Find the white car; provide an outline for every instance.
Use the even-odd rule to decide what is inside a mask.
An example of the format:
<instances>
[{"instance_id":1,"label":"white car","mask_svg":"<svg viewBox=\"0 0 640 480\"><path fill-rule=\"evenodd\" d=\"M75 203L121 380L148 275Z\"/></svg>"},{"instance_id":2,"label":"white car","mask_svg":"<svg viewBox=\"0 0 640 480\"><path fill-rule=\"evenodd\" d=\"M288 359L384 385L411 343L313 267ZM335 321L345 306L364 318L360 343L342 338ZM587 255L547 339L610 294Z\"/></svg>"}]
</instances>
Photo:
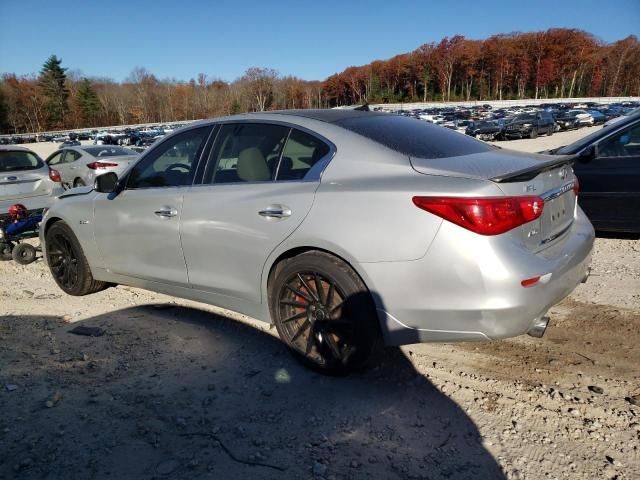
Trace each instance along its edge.
<instances>
[{"instance_id":1,"label":"white car","mask_svg":"<svg viewBox=\"0 0 640 480\"><path fill-rule=\"evenodd\" d=\"M93 185L96 176L109 172L114 172L118 177L138 158L139 154L130 149L119 146L107 145L101 145L95 146L90 145L86 146L77 146L62 148L48 157L46 163L57 170L60 174L64 186L70 188L88 185Z\"/></svg>"},{"instance_id":2,"label":"white car","mask_svg":"<svg viewBox=\"0 0 640 480\"><path fill-rule=\"evenodd\" d=\"M580 125L583 126L592 126L594 123L594 119L591 114L584 110L570 110L569 113L571 114L575 114L575 115L578 120Z\"/></svg>"}]
</instances>

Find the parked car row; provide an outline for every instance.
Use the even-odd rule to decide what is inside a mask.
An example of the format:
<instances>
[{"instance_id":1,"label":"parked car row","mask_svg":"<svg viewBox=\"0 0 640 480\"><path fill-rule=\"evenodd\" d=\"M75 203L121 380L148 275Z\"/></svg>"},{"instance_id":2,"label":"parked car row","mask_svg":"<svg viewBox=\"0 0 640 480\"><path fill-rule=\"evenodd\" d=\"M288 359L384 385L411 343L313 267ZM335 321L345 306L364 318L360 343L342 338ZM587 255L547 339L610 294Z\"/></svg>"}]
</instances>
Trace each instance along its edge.
<instances>
[{"instance_id":1,"label":"parked car row","mask_svg":"<svg viewBox=\"0 0 640 480\"><path fill-rule=\"evenodd\" d=\"M411 110L400 110L392 112L412 117L459 131L486 141L495 140L507 140L521 138L535 138L540 135L552 135L554 132L581 128L586 126L601 125L625 115L631 115L638 110L640 103L634 102L604 105L589 102L582 104L568 104L562 103L493 109L490 104L470 107L448 107Z\"/></svg>"}]
</instances>

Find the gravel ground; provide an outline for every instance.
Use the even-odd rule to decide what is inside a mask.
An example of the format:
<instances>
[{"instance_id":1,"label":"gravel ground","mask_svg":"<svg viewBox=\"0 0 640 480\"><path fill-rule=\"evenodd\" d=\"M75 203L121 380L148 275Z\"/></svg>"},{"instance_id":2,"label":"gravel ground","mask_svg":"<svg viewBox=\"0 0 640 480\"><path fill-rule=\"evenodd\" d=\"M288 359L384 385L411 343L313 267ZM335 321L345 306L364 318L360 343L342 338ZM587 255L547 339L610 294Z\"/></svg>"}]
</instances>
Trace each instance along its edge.
<instances>
[{"instance_id":1,"label":"gravel ground","mask_svg":"<svg viewBox=\"0 0 640 480\"><path fill-rule=\"evenodd\" d=\"M0 478L51 479L164 479L222 478L409 479L471 479L640 478L640 240L636 237L598 237L591 279L551 311L552 323L542 340L525 337L490 343L414 345L388 351L380 367L348 378L326 378L301 368L285 351L268 325L224 310L127 287L113 288L89 297L68 297L58 290L42 262L25 267L6 261L0 267ZM538 140L539 150L569 142L558 134ZM77 326L100 327L102 335L91 337L70 333ZM526 149L528 140L500 144Z\"/></svg>"}]
</instances>

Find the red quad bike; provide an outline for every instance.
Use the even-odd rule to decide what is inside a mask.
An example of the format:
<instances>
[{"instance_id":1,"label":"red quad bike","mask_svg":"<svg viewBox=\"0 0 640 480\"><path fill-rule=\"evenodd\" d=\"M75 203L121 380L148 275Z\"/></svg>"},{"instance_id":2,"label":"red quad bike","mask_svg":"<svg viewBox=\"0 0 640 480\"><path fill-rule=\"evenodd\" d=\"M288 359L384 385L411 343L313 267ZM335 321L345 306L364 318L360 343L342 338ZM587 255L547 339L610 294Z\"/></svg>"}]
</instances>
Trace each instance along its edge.
<instances>
[{"instance_id":1,"label":"red quad bike","mask_svg":"<svg viewBox=\"0 0 640 480\"><path fill-rule=\"evenodd\" d=\"M15 204L10 207L7 215L0 215L0 261L4 261L13 260L22 265L26 265L35 261L37 252L41 248L22 241L31 238L35 238L39 236L39 225L42 220L42 212L29 212L23 204Z\"/></svg>"}]
</instances>

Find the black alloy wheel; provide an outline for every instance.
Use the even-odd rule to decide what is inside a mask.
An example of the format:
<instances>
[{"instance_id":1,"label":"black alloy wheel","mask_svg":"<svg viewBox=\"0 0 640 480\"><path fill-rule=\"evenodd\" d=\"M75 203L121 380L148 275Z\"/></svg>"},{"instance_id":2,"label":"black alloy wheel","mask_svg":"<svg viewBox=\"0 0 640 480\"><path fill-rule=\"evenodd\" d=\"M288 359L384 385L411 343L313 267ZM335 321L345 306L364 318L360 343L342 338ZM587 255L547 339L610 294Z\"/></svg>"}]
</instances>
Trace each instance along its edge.
<instances>
[{"instance_id":1,"label":"black alloy wheel","mask_svg":"<svg viewBox=\"0 0 640 480\"><path fill-rule=\"evenodd\" d=\"M46 251L47 263L54 279L60 288L69 295L80 296L94 293L107 288L109 284L94 279L87 261L80 245L72 230L66 223L59 221L50 226L46 233Z\"/></svg>"},{"instance_id":2,"label":"black alloy wheel","mask_svg":"<svg viewBox=\"0 0 640 480\"><path fill-rule=\"evenodd\" d=\"M369 293L358 276L343 261L322 252L310 252L290 260L276 277L272 300L272 314L280 336L297 358L307 365L324 373L343 374L365 367L376 361L382 348L382 341L374 306Z\"/></svg>"}]
</instances>

